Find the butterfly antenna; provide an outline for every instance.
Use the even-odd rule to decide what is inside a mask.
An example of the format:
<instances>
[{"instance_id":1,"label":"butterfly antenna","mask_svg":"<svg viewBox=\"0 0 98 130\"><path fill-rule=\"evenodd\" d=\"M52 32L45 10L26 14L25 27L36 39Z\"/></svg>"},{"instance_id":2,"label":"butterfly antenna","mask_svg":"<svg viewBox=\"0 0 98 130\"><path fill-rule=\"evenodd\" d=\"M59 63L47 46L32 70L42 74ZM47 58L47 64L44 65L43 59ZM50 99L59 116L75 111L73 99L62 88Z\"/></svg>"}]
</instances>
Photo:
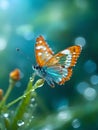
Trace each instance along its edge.
<instances>
[{"instance_id":1,"label":"butterfly antenna","mask_svg":"<svg viewBox=\"0 0 98 130\"><path fill-rule=\"evenodd\" d=\"M32 62L31 58L26 55L22 50L19 49L21 48L16 48L17 53L18 52L23 56L29 61L30 61L31 64Z\"/></svg>"}]
</instances>

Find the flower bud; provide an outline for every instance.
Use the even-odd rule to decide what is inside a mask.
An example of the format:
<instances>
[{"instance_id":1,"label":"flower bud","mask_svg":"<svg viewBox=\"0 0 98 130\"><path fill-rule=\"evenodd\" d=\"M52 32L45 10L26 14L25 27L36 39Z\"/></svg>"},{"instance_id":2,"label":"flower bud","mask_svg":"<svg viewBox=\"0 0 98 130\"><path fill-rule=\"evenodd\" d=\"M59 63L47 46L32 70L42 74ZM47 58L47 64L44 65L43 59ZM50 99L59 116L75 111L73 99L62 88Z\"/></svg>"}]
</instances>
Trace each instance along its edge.
<instances>
[{"instance_id":1,"label":"flower bud","mask_svg":"<svg viewBox=\"0 0 98 130\"><path fill-rule=\"evenodd\" d=\"M3 98L3 91L4 90L0 89L0 100L4 99Z\"/></svg>"},{"instance_id":2,"label":"flower bud","mask_svg":"<svg viewBox=\"0 0 98 130\"><path fill-rule=\"evenodd\" d=\"M20 80L20 70L18 69L13 70L10 74L10 78L16 81Z\"/></svg>"}]
</instances>

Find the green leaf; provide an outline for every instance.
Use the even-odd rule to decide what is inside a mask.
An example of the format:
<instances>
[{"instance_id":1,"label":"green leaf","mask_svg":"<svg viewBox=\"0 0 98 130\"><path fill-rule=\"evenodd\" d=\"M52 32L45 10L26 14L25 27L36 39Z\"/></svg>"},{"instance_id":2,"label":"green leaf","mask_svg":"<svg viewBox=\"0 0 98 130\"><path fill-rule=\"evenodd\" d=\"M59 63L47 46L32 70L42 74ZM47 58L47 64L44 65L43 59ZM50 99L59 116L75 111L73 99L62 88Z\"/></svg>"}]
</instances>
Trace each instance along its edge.
<instances>
[{"instance_id":1,"label":"green leaf","mask_svg":"<svg viewBox=\"0 0 98 130\"><path fill-rule=\"evenodd\" d=\"M10 120L8 118L4 118L4 120L5 126L7 130L10 130Z\"/></svg>"},{"instance_id":2,"label":"green leaf","mask_svg":"<svg viewBox=\"0 0 98 130\"><path fill-rule=\"evenodd\" d=\"M32 94L30 93L25 96L24 97L21 101L17 108L15 115L12 122L11 128L15 130L19 129L18 128L17 122L20 120L22 120L24 114L27 108L30 103L30 101ZM32 82L34 82L30 79L26 90L25 93L25 94L31 90L32 90ZM35 92L33 92L34 94L35 96Z\"/></svg>"}]
</instances>

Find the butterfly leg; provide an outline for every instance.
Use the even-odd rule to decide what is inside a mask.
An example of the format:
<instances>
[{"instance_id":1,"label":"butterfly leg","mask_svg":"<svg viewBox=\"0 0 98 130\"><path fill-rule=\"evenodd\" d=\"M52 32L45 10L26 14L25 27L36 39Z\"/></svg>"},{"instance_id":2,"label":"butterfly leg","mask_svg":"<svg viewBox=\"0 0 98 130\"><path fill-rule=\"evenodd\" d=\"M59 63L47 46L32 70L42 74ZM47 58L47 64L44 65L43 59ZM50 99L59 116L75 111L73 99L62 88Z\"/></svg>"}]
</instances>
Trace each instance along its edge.
<instances>
[{"instance_id":1,"label":"butterfly leg","mask_svg":"<svg viewBox=\"0 0 98 130\"><path fill-rule=\"evenodd\" d=\"M53 80L51 78L47 78L49 79L46 79L46 81L50 87L51 86L53 89L55 86Z\"/></svg>"}]
</instances>

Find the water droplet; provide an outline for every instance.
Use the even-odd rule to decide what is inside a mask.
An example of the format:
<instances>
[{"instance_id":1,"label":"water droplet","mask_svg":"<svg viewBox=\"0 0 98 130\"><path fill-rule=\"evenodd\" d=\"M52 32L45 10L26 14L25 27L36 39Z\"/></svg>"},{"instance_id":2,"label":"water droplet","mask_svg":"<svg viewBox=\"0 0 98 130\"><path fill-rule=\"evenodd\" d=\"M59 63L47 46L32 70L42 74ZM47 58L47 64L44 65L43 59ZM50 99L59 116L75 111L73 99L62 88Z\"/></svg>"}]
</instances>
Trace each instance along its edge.
<instances>
[{"instance_id":1,"label":"water droplet","mask_svg":"<svg viewBox=\"0 0 98 130\"><path fill-rule=\"evenodd\" d=\"M87 88L86 88L84 92L84 96L87 100L91 101L95 99L97 95L97 93L95 89L90 87L89 87Z\"/></svg>"},{"instance_id":2,"label":"water droplet","mask_svg":"<svg viewBox=\"0 0 98 130\"><path fill-rule=\"evenodd\" d=\"M3 115L6 119L9 115L8 113L4 113Z\"/></svg>"},{"instance_id":3,"label":"water droplet","mask_svg":"<svg viewBox=\"0 0 98 130\"><path fill-rule=\"evenodd\" d=\"M35 107L37 103L36 102L35 98L31 98L30 107Z\"/></svg>"},{"instance_id":4,"label":"water droplet","mask_svg":"<svg viewBox=\"0 0 98 130\"><path fill-rule=\"evenodd\" d=\"M32 108L35 106L32 104L30 104L29 107Z\"/></svg>"},{"instance_id":5,"label":"water droplet","mask_svg":"<svg viewBox=\"0 0 98 130\"><path fill-rule=\"evenodd\" d=\"M82 46L82 47L86 45L86 41L84 37L77 37L75 40L75 44L78 45Z\"/></svg>"},{"instance_id":6,"label":"water droplet","mask_svg":"<svg viewBox=\"0 0 98 130\"><path fill-rule=\"evenodd\" d=\"M30 114L28 113L24 113L24 117L25 119L29 118Z\"/></svg>"},{"instance_id":7,"label":"water droplet","mask_svg":"<svg viewBox=\"0 0 98 130\"><path fill-rule=\"evenodd\" d=\"M92 75L90 79L90 80L93 85L97 85L98 83L98 75Z\"/></svg>"},{"instance_id":8,"label":"water droplet","mask_svg":"<svg viewBox=\"0 0 98 130\"><path fill-rule=\"evenodd\" d=\"M31 102L29 106L30 106L30 108L38 107L37 106L37 105L36 101L32 102Z\"/></svg>"},{"instance_id":9,"label":"water droplet","mask_svg":"<svg viewBox=\"0 0 98 130\"><path fill-rule=\"evenodd\" d=\"M74 119L72 122L73 129L74 128L79 128L81 124L79 120L80 119Z\"/></svg>"},{"instance_id":10,"label":"water droplet","mask_svg":"<svg viewBox=\"0 0 98 130\"><path fill-rule=\"evenodd\" d=\"M84 67L85 71L89 73L92 73L96 71L97 67L96 63L94 61L90 60L89 60L85 62Z\"/></svg>"},{"instance_id":11,"label":"water droplet","mask_svg":"<svg viewBox=\"0 0 98 130\"><path fill-rule=\"evenodd\" d=\"M24 125L24 121L20 120L18 120L17 124L19 127Z\"/></svg>"},{"instance_id":12,"label":"water droplet","mask_svg":"<svg viewBox=\"0 0 98 130\"><path fill-rule=\"evenodd\" d=\"M33 78L31 77L30 76L30 81L33 82Z\"/></svg>"},{"instance_id":13,"label":"water droplet","mask_svg":"<svg viewBox=\"0 0 98 130\"><path fill-rule=\"evenodd\" d=\"M22 96L25 98L26 98L26 95Z\"/></svg>"},{"instance_id":14,"label":"water droplet","mask_svg":"<svg viewBox=\"0 0 98 130\"><path fill-rule=\"evenodd\" d=\"M31 98L31 103L35 103L35 98Z\"/></svg>"},{"instance_id":15,"label":"water droplet","mask_svg":"<svg viewBox=\"0 0 98 130\"><path fill-rule=\"evenodd\" d=\"M31 92L34 92L34 89L32 89Z\"/></svg>"}]
</instances>

